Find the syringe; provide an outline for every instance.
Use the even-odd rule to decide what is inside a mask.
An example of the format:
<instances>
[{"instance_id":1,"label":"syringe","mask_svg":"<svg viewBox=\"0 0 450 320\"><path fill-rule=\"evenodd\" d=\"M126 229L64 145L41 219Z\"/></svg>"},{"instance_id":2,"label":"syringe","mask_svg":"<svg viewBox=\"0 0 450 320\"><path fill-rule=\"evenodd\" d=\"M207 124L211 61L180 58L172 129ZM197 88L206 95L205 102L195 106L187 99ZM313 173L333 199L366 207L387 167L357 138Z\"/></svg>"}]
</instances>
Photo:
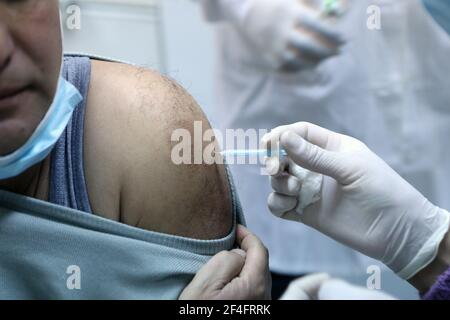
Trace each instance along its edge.
<instances>
[{"instance_id":1,"label":"syringe","mask_svg":"<svg viewBox=\"0 0 450 320\"><path fill-rule=\"evenodd\" d=\"M287 152L283 149L278 150L280 151L272 151L269 149L231 149L229 150L225 150L220 152L221 155L225 157L246 156L271 157L278 156L287 156Z\"/></svg>"}]
</instances>

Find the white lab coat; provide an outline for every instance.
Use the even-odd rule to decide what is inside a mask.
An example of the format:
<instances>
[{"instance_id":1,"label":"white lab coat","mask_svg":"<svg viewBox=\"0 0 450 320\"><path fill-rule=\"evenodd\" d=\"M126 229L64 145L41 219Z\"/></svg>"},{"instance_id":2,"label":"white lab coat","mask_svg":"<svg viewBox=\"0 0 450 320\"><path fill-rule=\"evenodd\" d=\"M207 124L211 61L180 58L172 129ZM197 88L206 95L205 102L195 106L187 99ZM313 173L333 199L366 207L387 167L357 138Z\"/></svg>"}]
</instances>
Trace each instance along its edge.
<instances>
[{"instance_id":1,"label":"white lab coat","mask_svg":"<svg viewBox=\"0 0 450 320\"><path fill-rule=\"evenodd\" d=\"M340 56L327 60L314 69L292 74L269 71L261 67L257 55L233 25L226 22L217 26L218 58L216 77L215 108L220 128L270 128L299 121L308 121L362 140L433 202L445 208L450 208L450 152L446 146L450 133L450 38L432 19L417 0L352 0L352 8L339 25L350 40ZM231 166L249 227L261 238L269 250L271 270L292 275L322 271L345 277L366 272L366 267L374 262L305 226L272 217L266 206L266 199L271 190L267 177L259 175L259 168L255 166ZM381 30L369 30L365 24L368 18L367 7L374 4L381 8ZM207 11L215 20L220 17L211 0L204 0Z\"/></svg>"}]
</instances>

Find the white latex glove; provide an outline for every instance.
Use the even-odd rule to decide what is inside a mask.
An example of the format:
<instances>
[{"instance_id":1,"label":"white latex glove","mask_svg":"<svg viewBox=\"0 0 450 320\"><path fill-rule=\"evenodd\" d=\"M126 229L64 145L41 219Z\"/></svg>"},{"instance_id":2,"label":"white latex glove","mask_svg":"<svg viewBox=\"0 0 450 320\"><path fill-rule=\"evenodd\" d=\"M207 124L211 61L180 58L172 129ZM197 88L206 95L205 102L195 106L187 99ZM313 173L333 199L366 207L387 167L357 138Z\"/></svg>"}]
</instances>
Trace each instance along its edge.
<instances>
[{"instance_id":1,"label":"white latex glove","mask_svg":"<svg viewBox=\"0 0 450 320\"><path fill-rule=\"evenodd\" d=\"M216 0L216 10L220 11L227 19L235 24L253 46L259 57L273 68L280 68L290 71L296 71L314 65L327 58L338 54L338 47L344 43L342 35L335 31L335 19L326 13L323 9L323 0Z\"/></svg>"},{"instance_id":2,"label":"white latex glove","mask_svg":"<svg viewBox=\"0 0 450 320\"><path fill-rule=\"evenodd\" d=\"M279 140L289 155L279 167L285 171L270 178L275 192L268 197L268 206L273 214L282 218L301 222L366 255L382 261L401 277L407 280L432 262L436 255L440 243L449 228L449 213L435 206L403 179L363 143L353 138L330 131L308 123L299 123L277 128L263 138L262 144L274 143ZM293 162L306 169L324 174L321 192L321 199L301 212L295 209L299 200L298 195L302 185L301 180L285 172Z\"/></svg>"},{"instance_id":3,"label":"white latex glove","mask_svg":"<svg viewBox=\"0 0 450 320\"><path fill-rule=\"evenodd\" d=\"M324 282L321 286L318 293L318 300L396 300L395 298L382 291L372 289L368 289L363 287L353 285L345 281L338 279L331 279Z\"/></svg>"},{"instance_id":4,"label":"white latex glove","mask_svg":"<svg viewBox=\"0 0 450 320\"><path fill-rule=\"evenodd\" d=\"M327 274L320 273L318 274L312 274L292 281L285 292L281 297L280 300L391 300L396 299L391 296L381 291L375 290L371 290L361 287L352 285L343 280L332 278Z\"/></svg>"},{"instance_id":5,"label":"white latex glove","mask_svg":"<svg viewBox=\"0 0 450 320\"><path fill-rule=\"evenodd\" d=\"M318 273L305 276L297 279L291 282L286 290L280 298L280 300L318 300L318 294L321 287L324 282L331 279L330 275L323 273Z\"/></svg>"}]
</instances>

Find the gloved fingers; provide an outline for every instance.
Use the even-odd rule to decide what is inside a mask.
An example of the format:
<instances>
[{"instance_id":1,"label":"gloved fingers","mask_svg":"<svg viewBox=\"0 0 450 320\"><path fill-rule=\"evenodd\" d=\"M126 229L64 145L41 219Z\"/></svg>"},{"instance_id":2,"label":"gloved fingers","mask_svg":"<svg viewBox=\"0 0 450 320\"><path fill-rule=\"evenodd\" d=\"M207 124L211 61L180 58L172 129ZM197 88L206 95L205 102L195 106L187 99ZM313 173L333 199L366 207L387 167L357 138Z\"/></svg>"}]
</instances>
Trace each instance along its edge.
<instances>
[{"instance_id":1,"label":"gloved fingers","mask_svg":"<svg viewBox=\"0 0 450 320\"><path fill-rule=\"evenodd\" d=\"M295 72L306 69L314 67L317 63L317 59L310 59L304 55L298 50L289 45L287 49L282 53L281 58L281 70L288 72Z\"/></svg>"},{"instance_id":2,"label":"gloved fingers","mask_svg":"<svg viewBox=\"0 0 450 320\"><path fill-rule=\"evenodd\" d=\"M323 282L318 292L318 299L321 300L395 300L395 298L381 291L377 290L370 290L366 288L353 285L345 281L338 279L330 279Z\"/></svg>"},{"instance_id":3,"label":"gloved fingers","mask_svg":"<svg viewBox=\"0 0 450 320\"><path fill-rule=\"evenodd\" d=\"M292 29L291 35L295 36L295 33L300 34L307 38L309 40L315 43L321 47L328 49L330 52L329 56L335 55L340 52L340 48L341 43L335 43L334 41L330 40L322 34L314 31L303 26L297 26L293 31ZM311 59L315 56L306 56L306 57ZM315 61L316 63L321 61ZM328 56L323 57L327 58Z\"/></svg>"},{"instance_id":4,"label":"gloved fingers","mask_svg":"<svg viewBox=\"0 0 450 320\"><path fill-rule=\"evenodd\" d=\"M321 148L331 151L336 151L340 144L341 135L332 131L316 125L314 124L304 122L299 124L300 125L296 133L302 137L307 141Z\"/></svg>"},{"instance_id":5,"label":"gloved fingers","mask_svg":"<svg viewBox=\"0 0 450 320\"><path fill-rule=\"evenodd\" d=\"M288 172L288 168L291 164L290 163L291 161L287 157L274 155L274 156L269 157L265 157L264 162L266 173L271 176L279 176L284 174ZM279 149L279 142L276 142L277 148L276 146L275 150ZM270 148L270 147L265 146L265 148L271 149Z\"/></svg>"},{"instance_id":6,"label":"gloved fingers","mask_svg":"<svg viewBox=\"0 0 450 320\"><path fill-rule=\"evenodd\" d=\"M285 171L288 165L288 160L284 157L280 157L274 156L272 157L266 157L264 160L265 167L267 174L271 176L275 176L282 175Z\"/></svg>"},{"instance_id":7,"label":"gloved fingers","mask_svg":"<svg viewBox=\"0 0 450 320\"><path fill-rule=\"evenodd\" d=\"M293 160L288 157L285 158L289 159L287 161L288 164L285 167L285 172L295 177L301 181L303 184L303 180L304 182L306 172L305 169L296 164Z\"/></svg>"},{"instance_id":8,"label":"gloved fingers","mask_svg":"<svg viewBox=\"0 0 450 320\"><path fill-rule=\"evenodd\" d=\"M301 186L301 181L296 177L292 175L283 174L285 175L273 176L270 179L273 190L280 194L290 196L298 196L300 192Z\"/></svg>"},{"instance_id":9,"label":"gloved fingers","mask_svg":"<svg viewBox=\"0 0 450 320\"><path fill-rule=\"evenodd\" d=\"M299 10L296 14L296 22L298 26L301 26L319 35L330 43L337 45L344 45L345 41L341 33L337 31L329 22L324 21L322 12L314 9L310 9L305 7L303 10Z\"/></svg>"},{"instance_id":10,"label":"gloved fingers","mask_svg":"<svg viewBox=\"0 0 450 320\"><path fill-rule=\"evenodd\" d=\"M295 29L290 32L288 41L290 47L296 51L299 58L306 63L312 64L313 63L317 63L324 59L338 54L338 50L337 47L326 44L325 41L320 39L320 37L310 32L300 31Z\"/></svg>"},{"instance_id":11,"label":"gloved fingers","mask_svg":"<svg viewBox=\"0 0 450 320\"><path fill-rule=\"evenodd\" d=\"M323 283L331 278L329 274L323 273L316 273L318 274L313 274L302 277L295 280L290 283L287 289L283 294L279 300L318 300L318 293L320 288Z\"/></svg>"},{"instance_id":12,"label":"gloved fingers","mask_svg":"<svg viewBox=\"0 0 450 320\"><path fill-rule=\"evenodd\" d=\"M287 212L278 217L284 220L292 221L295 222L299 222L304 223L304 221L302 217L302 214L296 211L296 209L294 209Z\"/></svg>"},{"instance_id":13,"label":"gloved fingers","mask_svg":"<svg viewBox=\"0 0 450 320\"><path fill-rule=\"evenodd\" d=\"M300 136L291 131L284 132L280 139L281 144L288 154L289 158L295 163L300 166L311 171L327 175L334 178L340 182L340 172L339 168L342 166L340 157L338 153L328 151L316 145L309 142Z\"/></svg>"},{"instance_id":14,"label":"gloved fingers","mask_svg":"<svg viewBox=\"0 0 450 320\"><path fill-rule=\"evenodd\" d=\"M274 216L282 218L286 213L295 209L298 203L298 201L297 197L288 196L274 192L269 195L269 196L267 201L269 209Z\"/></svg>"},{"instance_id":15,"label":"gloved fingers","mask_svg":"<svg viewBox=\"0 0 450 320\"><path fill-rule=\"evenodd\" d=\"M282 134L288 131L292 131L309 142L322 148L332 151L336 150L339 145L341 135L324 128L318 126L307 122L300 122L292 124L281 126L275 128L270 132L263 136L261 140L261 144L262 148L270 148L271 145L279 145L280 138Z\"/></svg>"}]
</instances>

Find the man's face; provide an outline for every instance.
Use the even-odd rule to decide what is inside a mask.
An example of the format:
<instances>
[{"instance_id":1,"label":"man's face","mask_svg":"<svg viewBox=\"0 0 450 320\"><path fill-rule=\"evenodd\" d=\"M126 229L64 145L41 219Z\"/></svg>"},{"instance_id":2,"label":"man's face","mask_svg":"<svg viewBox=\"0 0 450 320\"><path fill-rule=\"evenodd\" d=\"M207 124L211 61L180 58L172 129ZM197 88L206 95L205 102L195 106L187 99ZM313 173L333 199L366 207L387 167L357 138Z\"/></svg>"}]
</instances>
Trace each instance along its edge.
<instances>
[{"instance_id":1,"label":"man's face","mask_svg":"<svg viewBox=\"0 0 450 320\"><path fill-rule=\"evenodd\" d=\"M62 55L62 39L60 30L59 7L57 0L0 0L0 156L10 154L24 144L32 134L46 113L53 100L59 77Z\"/></svg>"}]
</instances>

